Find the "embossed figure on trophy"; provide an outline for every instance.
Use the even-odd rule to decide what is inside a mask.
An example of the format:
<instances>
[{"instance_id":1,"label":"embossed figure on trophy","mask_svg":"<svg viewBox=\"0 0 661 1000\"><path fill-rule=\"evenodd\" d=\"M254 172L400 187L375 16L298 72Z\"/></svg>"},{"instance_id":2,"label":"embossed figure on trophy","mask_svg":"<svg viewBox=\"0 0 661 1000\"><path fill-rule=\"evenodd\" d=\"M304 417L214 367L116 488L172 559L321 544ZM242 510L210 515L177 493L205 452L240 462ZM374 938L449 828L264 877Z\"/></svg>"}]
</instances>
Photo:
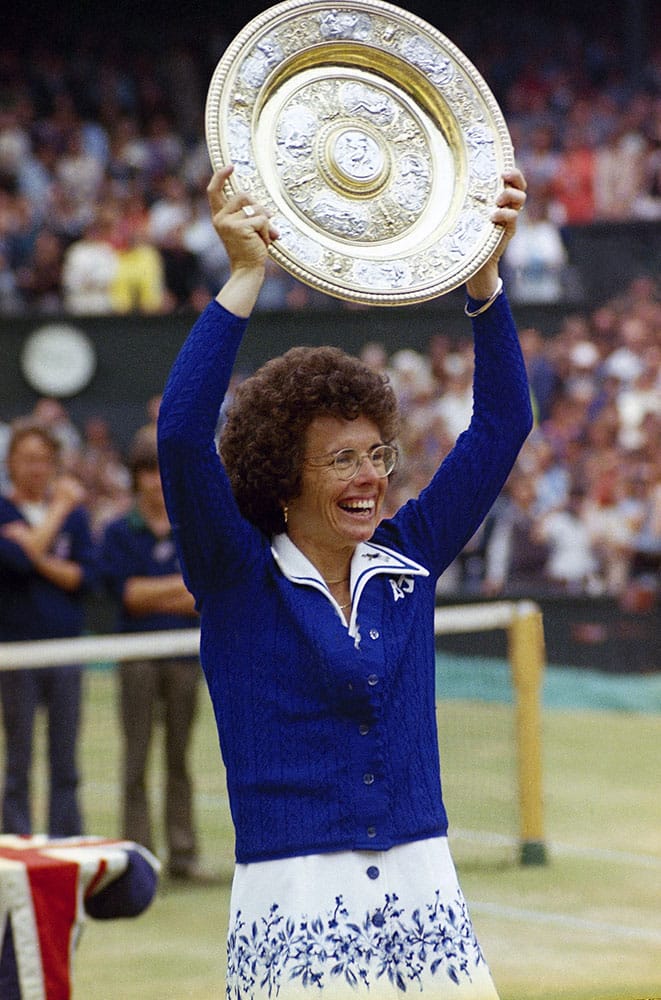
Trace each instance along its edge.
<instances>
[{"instance_id":1,"label":"embossed figure on trophy","mask_svg":"<svg viewBox=\"0 0 661 1000\"><path fill-rule=\"evenodd\" d=\"M455 259L463 259L479 236L482 226L482 220L477 213L468 211L462 214L454 230L445 243L445 248Z\"/></svg>"},{"instance_id":2,"label":"embossed figure on trophy","mask_svg":"<svg viewBox=\"0 0 661 1000\"><path fill-rule=\"evenodd\" d=\"M327 231L345 238L360 238L364 236L370 223L367 212L363 206L337 198L329 193L323 193L312 207L310 213L312 218Z\"/></svg>"},{"instance_id":3,"label":"embossed figure on trophy","mask_svg":"<svg viewBox=\"0 0 661 1000\"><path fill-rule=\"evenodd\" d=\"M439 54L423 37L415 36L405 42L402 48L402 53L412 64L416 66L438 87L444 87L452 80L454 73L454 68L450 60Z\"/></svg>"},{"instance_id":4,"label":"embossed figure on trophy","mask_svg":"<svg viewBox=\"0 0 661 1000\"><path fill-rule=\"evenodd\" d=\"M318 129L318 125L315 115L307 106L299 105L292 105L286 109L278 125L277 134L278 146L292 158L308 157L312 155L312 141Z\"/></svg>"},{"instance_id":5,"label":"embossed figure on trophy","mask_svg":"<svg viewBox=\"0 0 661 1000\"><path fill-rule=\"evenodd\" d=\"M493 179L496 174L496 164L493 133L479 124L466 129L466 141L470 151L470 160L471 170L482 180Z\"/></svg>"},{"instance_id":6,"label":"embossed figure on trophy","mask_svg":"<svg viewBox=\"0 0 661 1000\"><path fill-rule=\"evenodd\" d=\"M336 140L333 153L335 161L343 173L353 180L364 181L375 179L383 170L383 156L377 142L363 130L353 128L343 131Z\"/></svg>"},{"instance_id":7,"label":"embossed figure on trophy","mask_svg":"<svg viewBox=\"0 0 661 1000\"><path fill-rule=\"evenodd\" d=\"M431 186L431 178L428 162L420 156L410 155L401 158L398 165L398 176L394 186L394 192L401 207L410 212L416 213L421 211L427 202Z\"/></svg>"},{"instance_id":8,"label":"embossed figure on trophy","mask_svg":"<svg viewBox=\"0 0 661 1000\"><path fill-rule=\"evenodd\" d=\"M345 11L332 10L320 16L320 35L326 39L349 38L366 41L372 33L372 19L365 14Z\"/></svg>"},{"instance_id":9,"label":"embossed figure on trophy","mask_svg":"<svg viewBox=\"0 0 661 1000\"><path fill-rule=\"evenodd\" d=\"M394 120L396 113L395 106L389 97L370 87L357 83L352 82L343 87L341 93L341 99L344 109L348 114L358 116L367 116L375 124L382 126L390 124Z\"/></svg>"},{"instance_id":10,"label":"embossed figure on trophy","mask_svg":"<svg viewBox=\"0 0 661 1000\"><path fill-rule=\"evenodd\" d=\"M227 133L233 148L233 162L237 168L254 172L254 164L252 150L252 141L249 125L242 119L236 115L229 119Z\"/></svg>"},{"instance_id":11,"label":"embossed figure on trophy","mask_svg":"<svg viewBox=\"0 0 661 1000\"><path fill-rule=\"evenodd\" d=\"M245 83L253 88L258 88L264 81L269 72L283 60L284 54L277 40L272 37L265 37L257 43L250 54L244 61L241 68L241 76Z\"/></svg>"}]
</instances>

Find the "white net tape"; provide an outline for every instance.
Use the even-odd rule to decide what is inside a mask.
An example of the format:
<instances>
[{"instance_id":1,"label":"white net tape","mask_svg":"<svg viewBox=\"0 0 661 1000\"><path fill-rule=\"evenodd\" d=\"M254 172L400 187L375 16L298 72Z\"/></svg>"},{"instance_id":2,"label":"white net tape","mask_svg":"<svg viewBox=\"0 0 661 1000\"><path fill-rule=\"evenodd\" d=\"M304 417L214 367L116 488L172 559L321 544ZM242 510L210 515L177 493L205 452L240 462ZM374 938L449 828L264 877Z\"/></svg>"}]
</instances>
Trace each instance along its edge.
<instances>
[{"instance_id":1,"label":"white net tape","mask_svg":"<svg viewBox=\"0 0 661 1000\"><path fill-rule=\"evenodd\" d=\"M110 662L138 659L155 659L198 654L200 635L198 628L156 632L87 636L78 638L0 643L0 670L47 667L59 665ZM490 603L437 608L435 614L435 633L442 634L506 629L518 618L535 612L537 608L532 602L496 602Z\"/></svg>"}]
</instances>

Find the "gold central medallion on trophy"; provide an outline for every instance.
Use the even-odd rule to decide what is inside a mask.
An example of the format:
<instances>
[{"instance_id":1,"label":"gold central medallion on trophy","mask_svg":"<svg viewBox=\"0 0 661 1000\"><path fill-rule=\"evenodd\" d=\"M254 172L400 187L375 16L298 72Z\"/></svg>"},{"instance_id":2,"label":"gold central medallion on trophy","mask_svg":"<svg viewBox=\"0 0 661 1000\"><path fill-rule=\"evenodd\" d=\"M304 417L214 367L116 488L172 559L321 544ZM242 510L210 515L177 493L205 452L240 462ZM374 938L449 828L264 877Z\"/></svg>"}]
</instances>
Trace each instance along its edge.
<instances>
[{"instance_id":1,"label":"gold central medallion on trophy","mask_svg":"<svg viewBox=\"0 0 661 1000\"><path fill-rule=\"evenodd\" d=\"M335 186L347 193L371 198L381 189L387 180L390 172L390 157L387 149L378 136L365 125L339 125L329 132L322 147L321 165L327 179Z\"/></svg>"}]
</instances>

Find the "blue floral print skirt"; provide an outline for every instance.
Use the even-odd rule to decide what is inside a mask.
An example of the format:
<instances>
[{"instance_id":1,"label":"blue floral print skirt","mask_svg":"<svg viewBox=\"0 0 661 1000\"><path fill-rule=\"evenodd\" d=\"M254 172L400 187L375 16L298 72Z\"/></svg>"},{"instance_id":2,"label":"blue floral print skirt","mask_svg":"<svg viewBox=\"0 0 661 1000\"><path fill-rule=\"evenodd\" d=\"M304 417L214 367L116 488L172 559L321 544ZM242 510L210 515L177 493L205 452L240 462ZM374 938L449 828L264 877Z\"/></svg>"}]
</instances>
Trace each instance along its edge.
<instances>
[{"instance_id":1,"label":"blue floral print skirt","mask_svg":"<svg viewBox=\"0 0 661 1000\"><path fill-rule=\"evenodd\" d=\"M233 882L228 937L227 1000L295 1000L318 996L321 991L331 1000L355 1000L359 997L385 999L419 994L439 1000L499 1000L471 922L445 838L438 837L402 845L383 852L351 851L237 865Z\"/></svg>"}]
</instances>

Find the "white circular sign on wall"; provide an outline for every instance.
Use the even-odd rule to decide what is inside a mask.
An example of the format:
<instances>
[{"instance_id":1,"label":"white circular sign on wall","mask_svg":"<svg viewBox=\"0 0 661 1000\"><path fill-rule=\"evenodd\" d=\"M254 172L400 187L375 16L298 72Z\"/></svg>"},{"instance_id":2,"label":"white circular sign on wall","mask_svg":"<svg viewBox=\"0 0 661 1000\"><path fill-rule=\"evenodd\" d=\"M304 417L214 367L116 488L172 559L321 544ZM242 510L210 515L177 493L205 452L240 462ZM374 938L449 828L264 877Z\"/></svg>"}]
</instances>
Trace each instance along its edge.
<instances>
[{"instance_id":1,"label":"white circular sign on wall","mask_svg":"<svg viewBox=\"0 0 661 1000\"><path fill-rule=\"evenodd\" d=\"M81 392L90 383L96 368L96 352L90 339L80 328L64 323L48 323L30 334L23 348L21 356L21 369L29 385L42 396L69 397Z\"/></svg>"}]
</instances>

